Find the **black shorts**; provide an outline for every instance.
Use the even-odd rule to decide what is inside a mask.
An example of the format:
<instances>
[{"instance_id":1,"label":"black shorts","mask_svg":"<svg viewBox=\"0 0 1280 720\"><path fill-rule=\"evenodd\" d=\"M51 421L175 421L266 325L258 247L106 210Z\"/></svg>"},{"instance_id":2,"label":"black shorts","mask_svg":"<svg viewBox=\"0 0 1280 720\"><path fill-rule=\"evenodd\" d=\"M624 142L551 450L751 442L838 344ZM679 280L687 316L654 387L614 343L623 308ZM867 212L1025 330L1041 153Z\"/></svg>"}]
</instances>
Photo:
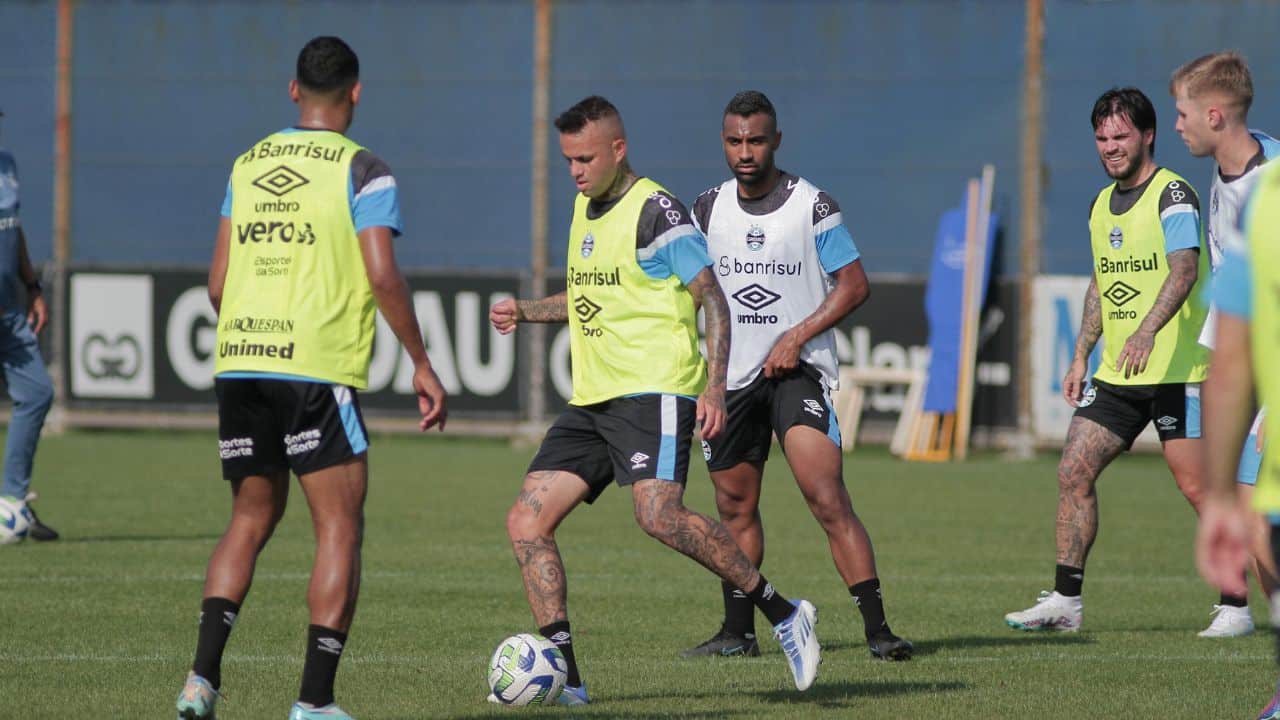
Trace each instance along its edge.
<instances>
[{"instance_id":1,"label":"black shorts","mask_svg":"<svg viewBox=\"0 0 1280 720\"><path fill-rule=\"evenodd\" d=\"M538 452L529 465L528 472L557 470L573 473L586 481L591 490L586 502L593 502L614 479L622 487L646 479L660 479L685 484L696 414L696 402L686 397L660 393L617 398L590 406L571 406L559 416L544 438Z\"/></svg>"},{"instance_id":2,"label":"black shorts","mask_svg":"<svg viewBox=\"0 0 1280 720\"><path fill-rule=\"evenodd\" d=\"M1115 385L1094 378L1074 416L1088 419L1109 430L1122 439L1128 448L1149 423L1155 424L1161 442L1177 439L1195 439L1201 437L1199 383L1175 383L1148 385Z\"/></svg>"},{"instance_id":3,"label":"black shorts","mask_svg":"<svg viewBox=\"0 0 1280 720\"><path fill-rule=\"evenodd\" d=\"M815 428L829 437L837 448L841 447L840 431L828 392L818 370L802 362L796 371L782 378L767 378L761 373L746 387L729 391L726 397L727 426L715 440L702 442L704 456L711 471L723 470L744 462L762 463L767 460L770 449L770 433L776 434L781 444L789 428L799 425Z\"/></svg>"},{"instance_id":4,"label":"black shorts","mask_svg":"<svg viewBox=\"0 0 1280 720\"><path fill-rule=\"evenodd\" d=\"M366 452L368 445L367 434L355 391L350 387L326 383L264 378L215 378L219 415L219 450L225 479L232 480L254 475L270 475L289 470L300 475L331 467Z\"/></svg>"}]
</instances>

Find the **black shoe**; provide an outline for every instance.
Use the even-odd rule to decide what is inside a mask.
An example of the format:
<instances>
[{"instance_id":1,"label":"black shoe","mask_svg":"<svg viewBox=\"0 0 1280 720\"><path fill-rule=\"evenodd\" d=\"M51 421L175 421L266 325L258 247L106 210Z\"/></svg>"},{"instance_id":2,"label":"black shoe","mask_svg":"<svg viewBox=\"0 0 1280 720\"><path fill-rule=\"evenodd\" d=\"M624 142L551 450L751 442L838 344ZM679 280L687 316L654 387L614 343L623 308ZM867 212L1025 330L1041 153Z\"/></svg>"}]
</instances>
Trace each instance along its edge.
<instances>
[{"instance_id":1,"label":"black shoe","mask_svg":"<svg viewBox=\"0 0 1280 720\"><path fill-rule=\"evenodd\" d=\"M679 654L684 658L715 656L741 656L758 657L760 653L757 638L753 635L748 636L740 635L726 631L723 627L711 638L698 646L683 651Z\"/></svg>"},{"instance_id":2,"label":"black shoe","mask_svg":"<svg viewBox=\"0 0 1280 720\"><path fill-rule=\"evenodd\" d=\"M888 631L884 631L868 640L868 644L872 658L888 661L904 661L912 659L914 646L910 641L899 637Z\"/></svg>"},{"instance_id":3,"label":"black shoe","mask_svg":"<svg viewBox=\"0 0 1280 720\"><path fill-rule=\"evenodd\" d=\"M41 522L28 501L27 505L27 509L31 516L31 522L28 534L29 539L42 542L58 540L60 536L57 531Z\"/></svg>"}]
</instances>

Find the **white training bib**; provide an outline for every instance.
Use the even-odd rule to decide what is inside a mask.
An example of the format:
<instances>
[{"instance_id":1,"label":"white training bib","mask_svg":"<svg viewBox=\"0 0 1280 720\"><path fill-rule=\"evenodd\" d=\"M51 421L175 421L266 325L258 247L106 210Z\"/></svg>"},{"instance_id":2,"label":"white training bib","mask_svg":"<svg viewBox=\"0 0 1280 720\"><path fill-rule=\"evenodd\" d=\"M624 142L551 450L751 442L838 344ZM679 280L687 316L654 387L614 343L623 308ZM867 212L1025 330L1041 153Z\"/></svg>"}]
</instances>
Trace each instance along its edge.
<instances>
[{"instance_id":1,"label":"white training bib","mask_svg":"<svg viewBox=\"0 0 1280 720\"><path fill-rule=\"evenodd\" d=\"M728 376L728 389L743 388L755 379L778 338L815 311L831 289L831 280L821 266L816 241L820 233L843 224L840 211L832 212L815 224L815 216L823 215L815 206L820 190L801 178L786 175L779 182L788 184L789 195L779 208L762 215L750 214L740 207L736 179L731 179L709 192L717 194L704 230L717 277L728 300L733 323ZM834 330L828 330L809 340L801 350L800 360L817 368L828 388L837 388L837 363Z\"/></svg>"}]
</instances>

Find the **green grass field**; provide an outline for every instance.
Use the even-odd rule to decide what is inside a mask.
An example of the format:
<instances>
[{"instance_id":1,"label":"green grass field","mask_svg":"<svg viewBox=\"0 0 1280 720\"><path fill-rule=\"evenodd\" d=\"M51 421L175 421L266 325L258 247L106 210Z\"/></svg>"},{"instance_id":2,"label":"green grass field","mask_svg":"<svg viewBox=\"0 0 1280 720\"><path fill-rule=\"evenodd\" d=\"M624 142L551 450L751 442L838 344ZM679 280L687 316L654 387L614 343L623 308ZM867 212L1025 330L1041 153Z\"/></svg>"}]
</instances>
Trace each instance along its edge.
<instances>
[{"instance_id":1,"label":"green grass field","mask_svg":"<svg viewBox=\"0 0 1280 720\"><path fill-rule=\"evenodd\" d=\"M776 450L763 501L768 538L767 574L785 595L811 598L818 607L825 662L811 691L797 694L776 643L765 641L760 659L679 660L675 653L714 632L719 619L719 582L693 563L658 545L633 525L629 493L614 488L567 519L558 536L569 576L575 648L596 704L572 711L495 708L484 703L486 660L500 638L533 628L502 522L532 451L490 441L379 437L374 442L363 595L336 689L340 703L362 720L533 716L735 718L1120 718L1252 718L1269 696L1275 673L1268 633L1226 642L1197 639L1216 595L1197 578L1192 560L1193 517L1157 456L1125 457L1102 481L1102 528L1086 581L1085 631L1073 636L1023 635L1003 627L1002 613L1028 606L1053 582L1054 457L1010 465L989 457L952 465L903 464L874 449L848 457L845 473L856 505L875 541L889 616L895 630L916 642L917 658L906 664L871 661L862 643L860 619ZM45 439L38 464L39 512L65 534L63 542L0 547L0 718L167 718L191 659L205 562L226 520L229 504L210 433L79 433ZM295 484L291 508L259 564L257 579L230 642L224 670L223 720L283 718L297 693L307 618L305 588L312 550L307 510ZM702 511L714 510L705 469L695 460L687 502ZM1255 588L1255 619L1266 615Z\"/></svg>"}]
</instances>

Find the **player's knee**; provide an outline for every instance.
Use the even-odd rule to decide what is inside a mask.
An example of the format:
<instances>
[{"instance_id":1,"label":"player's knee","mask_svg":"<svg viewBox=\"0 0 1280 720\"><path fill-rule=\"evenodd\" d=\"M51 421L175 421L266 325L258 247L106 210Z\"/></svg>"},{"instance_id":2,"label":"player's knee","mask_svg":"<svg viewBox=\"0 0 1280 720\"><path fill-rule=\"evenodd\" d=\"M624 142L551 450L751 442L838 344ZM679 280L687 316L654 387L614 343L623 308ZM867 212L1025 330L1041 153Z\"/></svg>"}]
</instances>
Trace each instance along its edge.
<instances>
[{"instance_id":1,"label":"player's knee","mask_svg":"<svg viewBox=\"0 0 1280 720\"><path fill-rule=\"evenodd\" d=\"M823 527L828 529L849 524L853 519L852 510L845 496L834 493L822 493L807 499L810 509L815 518Z\"/></svg>"},{"instance_id":2,"label":"player's knee","mask_svg":"<svg viewBox=\"0 0 1280 720\"><path fill-rule=\"evenodd\" d=\"M639 527L650 536L664 541L672 535L674 525L672 520L676 517L675 513L684 512L683 507L673 507L668 504L641 503L637 502L635 508L635 518Z\"/></svg>"},{"instance_id":3,"label":"player's knee","mask_svg":"<svg viewBox=\"0 0 1280 720\"><path fill-rule=\"evenodd\" d=\"M758 512L758 506L754 499L740 494L717 492L716 499L717 509L723 524L736 526L749 525Z\"/></svg>"},{"instance_id":4,"label":"player's knee","mask_svg":"<svg viewBox=\"0 0 1280 720\"><path fill-rule=\"evenodd\" d=\"M506 521L508 537L513 541L535 537L540 535L540 529L536 514L526 505L517 501L508 511Z\"/></svg>"}]
</instances>

